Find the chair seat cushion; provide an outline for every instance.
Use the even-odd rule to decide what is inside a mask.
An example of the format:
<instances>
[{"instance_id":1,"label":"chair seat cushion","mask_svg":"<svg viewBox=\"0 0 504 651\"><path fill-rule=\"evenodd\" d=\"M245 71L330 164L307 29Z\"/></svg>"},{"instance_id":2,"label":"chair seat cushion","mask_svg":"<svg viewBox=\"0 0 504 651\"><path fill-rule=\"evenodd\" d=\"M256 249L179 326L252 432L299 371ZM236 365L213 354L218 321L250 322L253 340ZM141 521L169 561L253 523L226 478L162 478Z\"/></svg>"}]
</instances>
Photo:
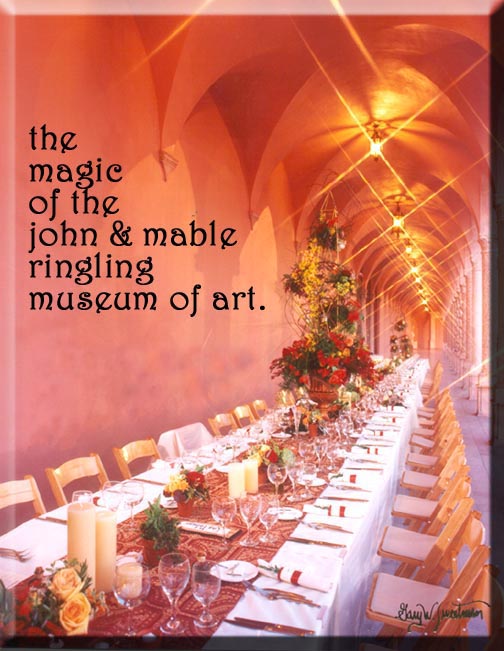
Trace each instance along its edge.
<instances>
[{"instance_id":1,"label":"chair seat cushion","mask_svg":"<svg viewBox=\"0 0 504 651\"><path fill-rule=\"evenodd\" d=\"M435 435L435 431L436 430L427 428L421 427L417 427L413 432L413 434L430 438L434 436Z\"/></svg>"},{"instance_id":2,"label":"chair seat cushion","mask_svg":"<svg viewBox=\"0 0 504 651\"><path fill-rule=\"evenodd\" d=\"M449 590L445 587L414 581L410 579L389 574L379 573L371 600L370 607L372 611L398 619L398 624L401 620L401 615L404 611L404 603L408 610L415 611L422 610L417 604L421 604L429 614L435 604L442 602ZM414 622L408 622L419 624L418 620Z\"/></svg>"},{"instance_id":3,"label":"chair seat cushion","mask_svg":"<svg viewBox=\"0 0 504 651\"><path fill-rule=\"evenodd\" d=\"M416 471L404 470L401 480L401 486L407 487L414 486L423 489L431 489L436 483L438 479L437 475L432 475Z\"/></svg>"},{"instance_id":4,"label":"chair seat cushion","mask_svg":"<svg viewBox=\"0 0 504 651\"><path fill-rule=\"evenodd\" d=\"M427 455L416 453L409 453L407 457L407 463L411 465L417 466L421 466L429 468L434 467L439 460L438 456Z\"/></svg>"},{"instance_id":5,"label":"chair seat cushion","mask_svg":"<svg viewBox=\"0 0 504 651\"><path fill-rule=\"evenodd\" d=\"M438 505L438 501L423 498L404 495L397 495L394 501L392 514L395 516L405 514L414 518L425 519L431 518L435 510Z\"/></svg>"},{"instance_id":6,"label":"chair seat cushion","mask_svg":"<svg viewBox=\"0 0 504 651\"><path fill-rule=\"evenodd\" d=\"M410 440L410 443L413 445L418 446L422 448L426 448L430 449L434 447L435 443L433 440L417 435L413 435Z\"/></svg>"},{"instance_id":7,"label":"chair seat cushion","mask_svg":"<svg viewBox=\"0 0 504 651\"><path fill-rule=\"evenodd\" d=\"M382 552L419 561L424 561L435 544L437 537L412 531L398 527L392 526L387 526L380 548Z\"/></svg>"}]
</instances>

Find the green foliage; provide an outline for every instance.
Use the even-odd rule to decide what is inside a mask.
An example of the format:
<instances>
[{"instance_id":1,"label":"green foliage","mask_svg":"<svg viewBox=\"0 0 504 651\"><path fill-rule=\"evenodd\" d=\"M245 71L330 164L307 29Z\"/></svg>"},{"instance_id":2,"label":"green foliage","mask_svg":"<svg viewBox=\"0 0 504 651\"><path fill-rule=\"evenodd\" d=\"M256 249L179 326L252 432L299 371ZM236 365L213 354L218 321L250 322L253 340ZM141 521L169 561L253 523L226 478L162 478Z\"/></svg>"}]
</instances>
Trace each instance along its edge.
<instances>
[{"instance_id":1,"label":"green foliage","mask_svg":"<svg viewBox=\"0 0 504 651\"><path fill-rule=\"evenodd\" d=\"M142 537L147 540L152 540L154 543L154 549L159 550L166 550L166 552L172 552L176 550L178 546L180 537L178 525L179 519L170 516L166 509L163 508L160 503L160 496L148 505L150 506L145 510L146 519L140 526Z\"/></svg>"}]
</instances>

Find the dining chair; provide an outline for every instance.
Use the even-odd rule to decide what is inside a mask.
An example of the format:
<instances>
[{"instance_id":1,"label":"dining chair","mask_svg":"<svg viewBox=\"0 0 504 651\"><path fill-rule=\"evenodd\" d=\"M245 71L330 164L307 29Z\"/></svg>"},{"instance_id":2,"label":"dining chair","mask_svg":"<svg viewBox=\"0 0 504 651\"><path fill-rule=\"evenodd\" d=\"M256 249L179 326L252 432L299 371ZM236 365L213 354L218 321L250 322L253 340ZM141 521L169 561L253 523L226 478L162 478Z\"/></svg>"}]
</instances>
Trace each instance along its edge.
<instances>
[{"instance_id":1,"label":"dining chair","mask_svg":"<svg viewBox=\"0 0 504 651\"><path fill-rule=\"evenodd\" d=\"M231 412L238 424L239 429L240 428L250 424L256 422L256 418L253 414L249 405L245 404L246 405L240 405L234 408Z\"/></svg>"},{"instance_id":2,"label":"dining chair","mask_svg":"<svg viewBox=\"0 0 504 651\"><path fill-rule=\"evenodd\" d=\"M250 410L251 408L252 413L256 420L260 420L262 416L266 413L268 409L268 405L264 399L256 399L249 404Z\"/></svg>"},{"instance_id":3,"label":"dining chair","mask_svg":"<svg viewBox=\"0 0 504 651\"><path fill-rule=\"evenodd\" d=\"M421 452L411 452L407 454L406 460L406 464L410 467L435 474L439 473L453 451L459 445L463 445L463 441L459 425L452 427L451 435L438 444L435 448L430 449L428 454Z\"/></svg>"},{"instance_id":4,"label":"dining chair","mask_svg":"<svg viewBox=\"0 0 504 651\"><path fill-rule=\"evenodd\" d=\"M32 502L35 513L38 516L47 512L35 479L32 475L25 475L23 480L13 480L0 483L0 509L14 505L23 503Z\"/></svg>"},{"instance_id":5,"label":"dining chair","mask_svg":"<svg viewBox=\"0 0 504 651\"><path fill-rule=\"evenodd\" d=\"M133 441L120 448L116 446L112 448L113 453L121 474L124 479L131 479L132 475L129 466L130 463L136 460L148 457L152 459L160 459L161 457L157 446L153 438L148 439Z\"/></svg>"},{"instance_id":6,"label":"dining chair","mask_svg":"<svg viewBox=\"0 0 504 651\"><path fill-rule=\"evenodd\" d=\"M400 486L407 489L413 495L426 497L430 499L437 499L447 487L452 478L460 466L466 466L465 449L463 443L455 447L438 474L424 472L412 470L404 470L400 480Z\"/></svg>"},{"instance_id":7,"label":"dining chair","mask_svg":"<svg viewBox=\"0 0 504 651\"><path fill-rule=\"evenodd\" d=\"M81 457L72 459L64 463L57 468L46 468L45 472L58 506L68 505L68 501L63 490L68 484L78 479L88 477L97 477L100 487L109 479L99 456L97 453L92 453L87 457Z\"/></svg>"},{"instance_id":8,"label":"dining chair","mask_svg":"<svg viewBox=\"0 0 504 651\"><path fill-rule=\"evenodd\" d=\"M486 564L491 550L485 545L479 545L474 549L454 582L448 587L380 572L374 574L365 615L370 619L384 624L378 633L379 637L392 637L403 636L409 632L419 633L423 636L456 636L467 632L467 627L471 614L476 609L484 610L489 609L490 601L487 577L489 569ZM458 610L458 604L472 603L473 609L466 609L467 616L443 616Z\"/></svg>"},{"instance_id":9,"label":"dining chair","mask_svg":"<svg viewBox=\"0 0 504 651\"><path fill-rule=\"evenodd\" d=\"M165 432L160 435L157 445L160 454L163 459L171 459L182 456L207 444L212 443L213 439L212 435L203 423L199 422L195 422Z\"/></svg>"},{"instance_id":10,"label":"dining chair","mask_svg":"<svg viewBox=\"0 0 504 651\"><path fill-rule=\"evenodd\" d=\"M399 576L411 577L415 573L419 575L417 579L429 582L429 578L434 574L438 575L441 568L443 569L443 575L449 571L453 550L460 542L466 524L470 516L474 500L468 497L461 500L449 518L439 536L421 533L396 526L386 526L377 551L378 555L400 562L395 574ZM446 558L450 558L447 564Z\"/></svg>"},{"instance_id":11,"label":"dining chair","mask_svg":"<svg viewBox=\"0 0 504 651\"><path fill-rule=\"evenodd\" d=\"M238 429L239 426L233 414L229 412L216 414L213 418L208 418L209 425L213 434L216 436L220 436L224 435L228 433L232 430Z\"/></svg>"},{"instance_id":12,"label":"dining chair","mask_svg":"<svg viewBox=\"0 0 504 651\"><path fill-rule=\"evenodd\" d=\"M468 476L469 467L461 466L451 481L442 495L438 500L407 495L399 494L395 497L392 509L392 516L405 519L404 525L410 530L437 535L460 499L471 496L471 485Z\"/></svg>"}]
</instances>

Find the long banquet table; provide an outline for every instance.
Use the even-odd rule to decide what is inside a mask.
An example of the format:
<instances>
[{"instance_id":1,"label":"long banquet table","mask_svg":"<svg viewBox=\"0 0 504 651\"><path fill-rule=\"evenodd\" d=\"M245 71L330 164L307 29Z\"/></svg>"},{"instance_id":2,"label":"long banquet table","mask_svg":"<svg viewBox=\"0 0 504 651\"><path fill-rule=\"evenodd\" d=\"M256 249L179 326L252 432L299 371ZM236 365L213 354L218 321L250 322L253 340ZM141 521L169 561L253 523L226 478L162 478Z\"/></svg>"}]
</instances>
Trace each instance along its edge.
<instances>
[{"instance_id":1,"label":"long banquet table","mask_svg":"<svg viewBox=\"0 0 504 651\"><path fill-rule=\"evenodd\" d=\"M179 548L194 560L200 553L213 560L243 560L255 563L260 559L280 567L289 567L330 579L332 585L327 593L279 582L267 576L259 575L254 584L261 587L279 587L305 595L318 604L318 608L283 600L269 601L255 591L245 589L241 582L223 582L221 592L211 609L221 620L244 617L293 626L314 631L313 646L317 647L316 638L323 636L359 636L365 619L365 603L373 573L380 563L376 551L381 533L389 520L392 503L408 446L410 434L417 424L416 409L421 402L420 388L428 368L427 360L412 357L397 370L399 381L403 382L405 406L389 411L376 412L352 447L352 457L345 459L339 471L347 481L352 473L363 490L351 489L336 481L311 490L317 497L308 504L294 506L305 511L304 520L315 522L331 522L352 533L310 528L299 519L278 522L273 530L278 543L250 548L239 546L239 538L232 539L227 550L220 539L196 533L182 533ZM18 594L25 593L35 566L45 567L66 554L66 507L61 507L40 518L34 518L0 537L0 546L21 549L29 548L32 558L26 563L0 557L0 576L8 588L15 586ZM132 611L134 627L140 636L159 635L159 626L167 619L168 605L153 571L152 589L147 600ZM124 609L109 595L110 613L95 618L90 624L89 634L96 637L121 636L125 631ZM218 628L201 637L201 644L209 648L224 648L226 637L274 635L281 638L286 636L252 629L222 621ZM135 508L135 524L141 522L146 505L160 494L166 478L166 469L152 468L136 477L144 486L144 501ZM184 625L184 637L202 636L192 623L202 610L188 588L179 601L179 612ZM227 493L227 475L218 469L223 459L215 459L215 448L207 445L198 452L215 466L207 475L212 495ZM131 529L120 525L118 529L118 554L141 552L142 546L137 527ZM346 517L326 516L321 507L329 505L347 506ZM191 520L212 522L209 504L201 505ZM257 521L252 530L255 536L262 534L263 528ZM237 456L248 446L244 438L243 445L233 451ZM289 536L305 539L307 544L288 540ZM118 511L118 521L126 519L129 514ZM233 525L245 530L238 516ZM322 543L338 544L342 547L331 547ZM271 490L271 486L263 486L262 491ZM304 648L308 647L308 638L304 638ZM327 480L327 472L318 474ZM292 647L285 638L286 648Z\"/></svg>"}]
</instances>

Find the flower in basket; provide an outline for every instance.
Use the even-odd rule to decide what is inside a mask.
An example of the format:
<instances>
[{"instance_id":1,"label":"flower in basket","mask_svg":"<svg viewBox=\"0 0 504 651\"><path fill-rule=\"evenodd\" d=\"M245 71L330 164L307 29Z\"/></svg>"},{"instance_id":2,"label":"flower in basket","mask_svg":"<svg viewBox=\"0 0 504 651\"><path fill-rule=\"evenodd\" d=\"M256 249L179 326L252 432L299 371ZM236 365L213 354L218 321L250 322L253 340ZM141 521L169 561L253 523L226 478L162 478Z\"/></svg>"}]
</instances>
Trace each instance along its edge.
<instances>
[{"instance_id":1,"label":"flower in basket","mask_svg":"<svg viewBox=\"0 0 504 651\"><path fill-rule=\"evenodd\" d=\"M198 499L205 501L209 499L209 492L204 475L201 471L203 467L199 467L195 470L191 471L183 468L180 473L171 477L163 492L167 495L171 494L176 502L180 503Z\"/></svg>"},{"instance_id":2,"label":"flower in basket","mask_svg":"<svg viewBox=\"0 0 504 651\"><path fill-rule=\"evenodd\" d=\"M269 441L268 443L263 443L252 448L249 453L248 458L256 460L259 467L263 465L267 466L271 463L276 463L282 465L287 465L295 456L293 452L288 448L284 448L273 441Z\"/></svg>"},{"instance_id":3,"label":"flower in basket","mask_svg":"<svg viewBox=\"0 0 504 651\"><path fill-rule=\"evenodd\" d=\"M59 628L63 629L67 635L79 635L87 633L89 620L97 612L106 610L103 592L98 593L90 589L91 579L88 575L87 564L73 559L63 561L63 566L59 561L54 563L45 572L41 567L35 574L36 578L31 587L28 597L28 608L27 619L30 626L57 633Z\"/></svg>"}]
</instances>

